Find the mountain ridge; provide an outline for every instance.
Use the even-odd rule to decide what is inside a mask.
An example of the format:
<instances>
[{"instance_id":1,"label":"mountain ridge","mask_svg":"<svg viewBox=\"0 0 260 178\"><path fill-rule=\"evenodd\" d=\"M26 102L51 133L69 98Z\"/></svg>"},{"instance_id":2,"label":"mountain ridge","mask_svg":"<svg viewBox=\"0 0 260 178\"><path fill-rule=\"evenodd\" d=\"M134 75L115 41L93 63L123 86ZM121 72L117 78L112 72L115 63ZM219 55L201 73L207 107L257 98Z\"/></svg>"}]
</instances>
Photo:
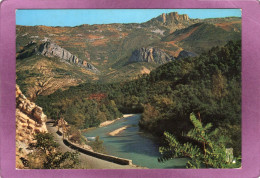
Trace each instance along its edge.
<instances>
[{"instance_id":1,"label":"mountain ridge","mask_svg":"<svg viewBox=\"0 0 260 178\"><path fill-rule=\"evenodd\" d=\"M118 23L110 24L91 25L85 24L73 27L24 26L17 25L17 72L27 71L25 64L28 59L40 62L47 59L55 63L57 70L50 66L46 66L54 71L52 76L55 78L63 76L74 80L73 85L88 81L97 82L113 82L119 79L127 81L135 78L144 72L150 71L169 60L162 59L165 58L177 58L181 51L187 51L187 54L200 54L217 45L222 47L228 40L237 40L241 39L241 18L235 17L207 19L193 19L184 14L180 14L173 12L172 13L162 14L143 23L136 23L122 24ZM33 41L39 45L47 41L51 41L58 46L64 49L75 57L71 60L75 62L80 59L84 60L88 71L81 69L77 69L72 66L65 66L68 64L61 64L55 61L47 56L41 57L33 54L33 47L27 48L26 45ZM144 62L145 57L140 57L137 63L129 63L134 52L143 49L158 49L159 53L164 55L159 56L157 62L153 63ZM26 89L36 87L31 83L30 85L18 78L22 89L27 84ZM25 75L29 78L38 75L42 75L40 72L35 70L33 74ZM19 60L20 51L24 51L25 59ZM68 85L61 85L61 89L65 89ZM151 54L154 54L148 51L142 54ZM49 87L50 92L45 92L46 94L53 93ZM100 72L94 72L96 68ZM31 55L29 58L26 55ZM59 88L58 86L54 91ZM58 55L62 56L62 53Z\"/></svg>"}]
</instances>

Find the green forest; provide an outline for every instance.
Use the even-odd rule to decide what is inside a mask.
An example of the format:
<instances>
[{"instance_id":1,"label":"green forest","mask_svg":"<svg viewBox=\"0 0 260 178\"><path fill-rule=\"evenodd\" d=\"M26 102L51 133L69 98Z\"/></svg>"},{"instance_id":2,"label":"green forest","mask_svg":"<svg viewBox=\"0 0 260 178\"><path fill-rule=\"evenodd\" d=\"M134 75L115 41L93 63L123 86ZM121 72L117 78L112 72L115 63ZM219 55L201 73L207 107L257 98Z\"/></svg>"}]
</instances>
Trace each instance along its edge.
<instances>
[{"instance_id":1,"label":"green forest","mask_svg":"<svg viewBox=\"0 0 260 178\"><path fill-rule=\"evenodd\" d=\"M219 130L215 132L214 138L226 137L225 148L234 148L234 156L241 157L241 41L231 41L222 47L214 47L198 56L176 60L160 66L148 74L141 75L135 80L123 82L107 83L86 83L71 87L65 91L59 90L49 96L37 96L36 104L42 107L46 115L50 118L56 119L63 117L70 124L79 129L84 129L97 126L102 122L108 120L112 120L121 117L123 113L142 113L142 117L139 123L140 128L159 137L164 137L165 132L174 135L183 144L191 139L185 136L193 127L189 114L194 113L201 123L206 124L212 124L211 130Z\"/></svg>"}]
</instances>

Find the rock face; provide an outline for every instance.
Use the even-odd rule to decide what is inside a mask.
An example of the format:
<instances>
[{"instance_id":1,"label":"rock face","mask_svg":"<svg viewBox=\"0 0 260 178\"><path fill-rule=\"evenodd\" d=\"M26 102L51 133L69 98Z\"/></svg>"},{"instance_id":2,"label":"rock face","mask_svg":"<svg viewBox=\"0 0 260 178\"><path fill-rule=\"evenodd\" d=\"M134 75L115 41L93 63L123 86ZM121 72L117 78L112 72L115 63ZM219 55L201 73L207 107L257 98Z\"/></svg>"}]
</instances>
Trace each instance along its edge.
<instances>
[{"instance_id":1,"label":"rock face","mask_svg":"<svg viewBox=\"0 0 260 178\"><path fill-rule=\"evenodd\" d=\"M34 143L36 141L32 139L34 138L34 134L41 132L48 132L45 124L47 119L46 115L43 113L42 108L38 106L34 103L28 100L22 93L17 84L16 86L16 167L19 168L24 168L24 166L21 161L21 158L25 158L27 154L31 152L31 151L27 149L30 143Z\"/></svg>"},{"instance_id":2,"label":"rock face","mask_svg":"<svg viewBox=\"0 0 260 178\"><path fill-rule=\"evenodd\" d=\"M159 49L151 47L149 48L141 48L134 51L129 59L129 62L147 62L152 63L150 62L161 64L163 64L174 60L174 57L170 56L163 51Z\"/></svg>"},{"instance_id":3,"label":"rock face","mask_svg":"<svg viewBox=\"0 0 260 178\"><path fill-rule=\"evenodd\" d=\"M180 59L190 57L195 57L198 55L196 53L190 52L184 50L180 52L177 58L178 59Z\"/></svg>"},{"instance_id":4,"label":"rock face","mask_svg":"<svg viewBox=\"0 0 260 178\"><path fill-rule=\"evenodd\" d=\"M186 14L182 14L180 15L176 12L173 12L169 13L164 13L154 18L149 21L147 21L147 25L149 25L152 27L156 26L161 27L163 26L165 29L165 27L171 31L168 32L172 33L178 30L186 28L191 25L200 22L200 20L196 19L190 19L188 15Z\"/></svg>"},{"instance_id":5,"label":"rock face","mask_svg":"<svg viewBox=\"0 0 260 178\"><path fill-rule=\"evenodd\" d=\"M189 18L187 14L180 15L179 16L177 12L172 12L166 15L166 21L171 21L175 20L180 21L189 20Z\"/></svg>"},{"instance_id":6,"label":"rock face","mask_svg":"<svg viewBox=\"0 0 260 178\"><path fill-rule=\"evenodd\" d=\"M162 22L166 25L168 25L179 22L184 21L188 21L190 20L188 15L186 14L179 15L177 12L173 12L166 14L164 13L156 19Z\"/></svg>"},{"instance_id":7,"label":"rock face","mask_svg":"<svg viewBox=\"0 0 260 178\"><path fill-rule=\"evenodd\" d=\"M166 16L164 12L162 15L162 19L163 23L166 23Z\"/></svg>"},{"instance_id":8,"label":"rock face","mask_svg":"<svg viewBox=\"0 0 260 178\"><path fill-rule=\"evenodd\" d=\"M84 60L79 59L78 57L70 53L70 52L56 44L52 42L48 41L44 43L42 43L39 47L38 52L43 55L49 57L57 57L66 62L73 63L92 71L93 72L99 72L93 65Z\"/></svg>"}]
</instances>

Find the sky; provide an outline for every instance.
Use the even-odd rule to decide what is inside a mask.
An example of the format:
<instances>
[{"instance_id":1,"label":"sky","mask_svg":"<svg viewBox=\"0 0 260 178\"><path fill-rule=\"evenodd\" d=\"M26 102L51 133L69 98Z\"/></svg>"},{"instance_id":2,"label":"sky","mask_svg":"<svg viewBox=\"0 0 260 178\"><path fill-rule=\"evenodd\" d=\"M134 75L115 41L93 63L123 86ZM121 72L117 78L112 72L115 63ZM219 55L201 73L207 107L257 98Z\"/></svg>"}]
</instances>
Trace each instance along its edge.
<instances>
[{"instance_id":1,"label":"sky","mask_svg":"<svg viewBox=\"0 0 260 178\"><path fill-rule=\"evenodd\" d=\"M76 26L84 24L91 24L89 25L98 24L121 23L140 23L145 22L164 13L174 12L178 12L180 14L187 14L191 18L202 18L200 19L208 18L225 17L232 16L241 17L241 9L79 9L43 10L27 10L23 9L16 11L16 24L19 25L33 26L37 25L54 26Z\"/></svg>"}]
</instances>

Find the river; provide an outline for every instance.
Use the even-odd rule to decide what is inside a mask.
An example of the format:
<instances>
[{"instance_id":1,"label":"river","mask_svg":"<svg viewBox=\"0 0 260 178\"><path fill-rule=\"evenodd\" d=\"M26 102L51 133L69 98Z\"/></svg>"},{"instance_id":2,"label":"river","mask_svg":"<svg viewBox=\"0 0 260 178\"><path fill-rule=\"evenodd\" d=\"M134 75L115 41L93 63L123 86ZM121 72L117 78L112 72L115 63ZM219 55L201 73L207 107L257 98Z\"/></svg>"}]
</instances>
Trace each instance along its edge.
<instances>
[{"instance_id":1,"label":"river","mask_svg":"<svg viewBox=\"0 0 260 178\"><path fill-rule=\"evenodd\" d=\"M107 126L94 129L85 134L86 137L94 137L99 136L104 142L104 146L108 154L123 158L130 159L133 161L133 164L149 168L162 168L166 169L173 168L185 168L185 164L187 160L183 158L173 159L164 163L158 163L157 158L161 155L158 151L159 148L155 138L152 136L144 133L140 131L138 124L141 115L137 114L132 116L121 119ZM130 126L115 136L109 136L108 133L125 126Z\"/></svg>"}]
</instances>

